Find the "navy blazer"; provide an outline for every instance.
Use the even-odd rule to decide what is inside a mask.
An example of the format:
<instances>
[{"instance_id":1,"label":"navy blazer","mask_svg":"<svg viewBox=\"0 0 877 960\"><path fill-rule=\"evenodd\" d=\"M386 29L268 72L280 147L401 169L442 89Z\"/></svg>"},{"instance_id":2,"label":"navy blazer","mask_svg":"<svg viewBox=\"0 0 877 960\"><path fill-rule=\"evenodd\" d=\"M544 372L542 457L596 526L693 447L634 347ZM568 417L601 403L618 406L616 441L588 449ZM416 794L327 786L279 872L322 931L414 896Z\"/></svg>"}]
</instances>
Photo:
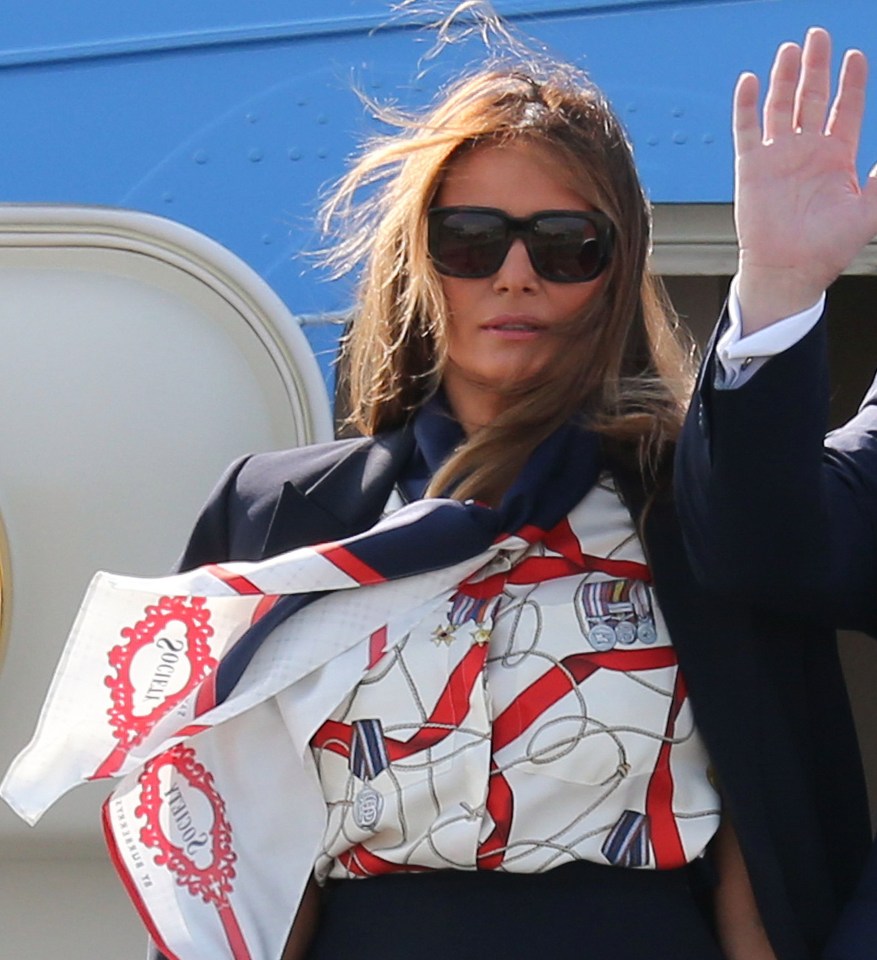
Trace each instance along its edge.
<instances>
[{"instance_id":1,"label":"navy blazer","mask_svg":"<svg viewBox=\"0 0 877 960\"><path fill-rule=\"evenodd\" d=\"M701 582L735 602L756 603L785 615L805 617L817 628L851 627L877 635L877 382L870 390L857 416L823 440L828 416L829 383L825 345L825 325L823 320L795 347L772 359L743 386L732 390L716 390L714 349L709 350L677 454L676 491L682 524L693 565ZM877 953L877 850L875 846L858 889L824 956L829 960L873 960ZM834 762L828 742L824 762Z\"/></svg>"},{"instance_id":2,"label":"navy blazer","mask_svg":"<svg viewBox=\"0 0 877 960\"><path fill-rule=\"evenodd\" d=\"M877 382L873 385L857 415L844 426L825 437L830 403L824 319L800 343L773 359L743 386L729 391L714 389L715 356L709 349L677 454L676 489L685 536L699 578L724 592L772 607L816 616L833 626L862 630L877 636L877 591L873 590L877 563Z\"/></svg>"},{"instance_id":3,"label":"navy blazer","mask_svg":"<svg viewBox=\"0 0 877 960\"><path fill-rule=\"evenodd\" d=\"M726 807L733 818L768 932L780 960L814 960L835 920L838 906L849 894L869 840L864 788L847 701L832 636L796 618L778 618L747 606L726 604L698 584L689 565L671 497L657 493L648 497L638 478L620 467L614 471L631 512L640 520L657 595L686 678L695 715L721 784ZM199 519L179 565L183 568L224 560L255 560L306 544L343 537L365 530L376 521L414 446L410 430L404 429L374 438L360 438L244 458L227 471Z\"/></svg>"}]
</instances>

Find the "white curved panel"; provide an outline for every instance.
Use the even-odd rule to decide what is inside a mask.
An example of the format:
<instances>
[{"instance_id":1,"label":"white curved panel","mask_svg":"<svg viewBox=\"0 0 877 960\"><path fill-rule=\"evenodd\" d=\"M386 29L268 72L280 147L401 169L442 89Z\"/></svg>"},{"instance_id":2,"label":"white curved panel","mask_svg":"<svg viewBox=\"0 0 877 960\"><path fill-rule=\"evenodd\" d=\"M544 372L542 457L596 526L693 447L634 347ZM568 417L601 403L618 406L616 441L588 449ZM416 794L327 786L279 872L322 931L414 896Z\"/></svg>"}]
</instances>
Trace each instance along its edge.
<instances>
[{"instance_id":1,"label":"white curved panel","mask_svg":"<svg viewBox=\"0 0 877 960\"><path fill-rule=\"evenodd\" d=\"M179 553L197 512L225 465L243 453L331 438L329 402L315 360L292 316L264 282L229 252L195 232L155 217L98 208L0 207L0 507L8 538L8 560L0 566L4 612L10 611L6 661L0 674L0 771L27 741L73 616L90 577L97 568L148 575L165 572ZM24 826L0 803L0 853L29 856L36 846L98 847L97 795L105 788L92 786L63 800L33 832Z\"/></svg>"},{"instance_id":2,"label":"white curved panel","mask_svg":"<svg viewBox=\"0 0 877 960\"><path fill-rule=\"evenodd\" d=\"M8 640L9 626L11 618L11 606L12 590L11 571L9 557L8 541L1 511L0 512L0 669L2 666Z\"/></svg>"}]
</instances>

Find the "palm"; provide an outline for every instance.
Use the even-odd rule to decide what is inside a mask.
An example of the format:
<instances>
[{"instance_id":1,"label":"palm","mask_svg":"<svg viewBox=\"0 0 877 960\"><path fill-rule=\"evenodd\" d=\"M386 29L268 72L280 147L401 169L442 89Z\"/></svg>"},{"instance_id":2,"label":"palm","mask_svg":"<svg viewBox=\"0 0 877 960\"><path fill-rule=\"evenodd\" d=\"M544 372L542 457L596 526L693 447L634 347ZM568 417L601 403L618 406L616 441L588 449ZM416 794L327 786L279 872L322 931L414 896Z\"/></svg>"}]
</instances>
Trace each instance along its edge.
<instances>
[{"instance_id":1,"label":"palm","mask_svg":"<svg viewBox=\"0 0 877 960\"><path fill-rule=\"evenodd\" d=\"M757 114L758 82L752 74L741 77L735 96L736 195L735 212L742 270L792 274L813 299L843 271L861 249L877 232L877 179L871 176L863 188L859 183L855 162L863 113L867 65L863 55L853 50L845 58L837 94L829 112L830 74L830 39L824 30L810 32L803 53L792 44L781 47L775 60L761 125Z\"/></svg>"},{"instance_id":2,"label":"palm","mask_svg":"<svg viewBox=\"0 0 877 960\"><path fill-rule=\"evenodd\" d=\"M766 262L824 264L826 273L838 274L872 234L868 205L864 203L857 176L842 145L820 135L803 132L795 137L760 147L738 158L738 196L736 218L741 250Z\"/></svg>"}]
</instances>

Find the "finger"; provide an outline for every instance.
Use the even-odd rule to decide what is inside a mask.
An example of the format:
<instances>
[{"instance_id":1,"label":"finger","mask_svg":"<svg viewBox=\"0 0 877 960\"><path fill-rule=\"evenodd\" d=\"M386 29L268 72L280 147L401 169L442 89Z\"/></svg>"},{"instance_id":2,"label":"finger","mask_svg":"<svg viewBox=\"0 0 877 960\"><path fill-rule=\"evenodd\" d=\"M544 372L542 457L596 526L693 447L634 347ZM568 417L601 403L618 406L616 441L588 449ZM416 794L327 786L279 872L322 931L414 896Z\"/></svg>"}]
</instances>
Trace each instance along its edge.
<instances>
[{"instance_id":1,"label":"finger","mask_svg":"<svg viewBox=\"0 0 877 960\"><path fill-rule=\"evenodd\" d=\"M841 69L837 94L833 103L826 130L827 134L850 145L851 153L854 157L858 149L860 133L864 115L866 90L868 71L867 59L861 51L849 50L845 55Z\"/></svg>"},{"instance_id":2,"label":"finger","mask_svg":"<svg viewBox=\"0 0 877 960\"><path fill-rule=\"evenodd\" d=\"M799 130L821 133L825 126L831 83L830 72L831 50L831 39L827 31L821 28L812 28L807 35L801 57L801 70L796 92L794 121L793 125Z\"/></svg>"},{"instance_id":3,"label":"finger","mask_svg":"<svg viewBox=\"0 0 877 960\"><path fill-rule=\"evenodd\" d=\"M762 134L759 122L758 112L759 80L753 73L742 73L739 78L735 87L733 102L733 128L735 151L738 157L760 145L762 141Z\"/></svg>"},{"instance_id":4,"label":"finger","mask_svg":"<svg viewBox=\"0 0 877 960\"><path fill-rule=\"evenodd\" d=\"M800 46L793 43L786 43L779 47L772 67L769 86L764 105L764 132L765 140L773 140L780 136L792 134L795 130L794 113L796 92L800 68L801 56Z\"/></svg>"}]
</instances>

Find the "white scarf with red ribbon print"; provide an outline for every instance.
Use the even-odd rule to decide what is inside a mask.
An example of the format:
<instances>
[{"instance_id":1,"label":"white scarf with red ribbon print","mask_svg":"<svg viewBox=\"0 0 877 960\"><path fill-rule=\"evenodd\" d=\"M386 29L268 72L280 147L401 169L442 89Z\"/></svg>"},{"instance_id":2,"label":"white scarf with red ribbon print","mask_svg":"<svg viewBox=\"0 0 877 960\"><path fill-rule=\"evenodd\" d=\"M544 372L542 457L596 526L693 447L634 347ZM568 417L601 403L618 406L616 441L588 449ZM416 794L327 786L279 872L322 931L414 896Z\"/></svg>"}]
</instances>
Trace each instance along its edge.
<instances>
[{"instance_id":1,"label":"white scarf with red ribbon print","mask_svg":"<svg viewBox=\"0 0 877 960\"><path fill-rule=\"evenodd\" d=\"M114 862L155 941L168 957L183 960L275 960L281 953L304 886L319 852L327 816L309 745L312 736L368 669L377 635L388 650L420 622L446 607L461 581L507 569L530 546L527 533L502 537L475 556L434 571L387 581L339 544L304 548L258 563L228 563L158 580L99 573L93 579L71 631L30 745L14 760L0 788L0 795L31 825L64 793L83 780L123 777L103 808L105 831ZM221 665L246 630L290 592L324 594L269 631L230 692L217 702L216 679ZM424 504L414 504L376 525L368 535L387 533L418 521Z\"/></svg>"}]
</instances>

